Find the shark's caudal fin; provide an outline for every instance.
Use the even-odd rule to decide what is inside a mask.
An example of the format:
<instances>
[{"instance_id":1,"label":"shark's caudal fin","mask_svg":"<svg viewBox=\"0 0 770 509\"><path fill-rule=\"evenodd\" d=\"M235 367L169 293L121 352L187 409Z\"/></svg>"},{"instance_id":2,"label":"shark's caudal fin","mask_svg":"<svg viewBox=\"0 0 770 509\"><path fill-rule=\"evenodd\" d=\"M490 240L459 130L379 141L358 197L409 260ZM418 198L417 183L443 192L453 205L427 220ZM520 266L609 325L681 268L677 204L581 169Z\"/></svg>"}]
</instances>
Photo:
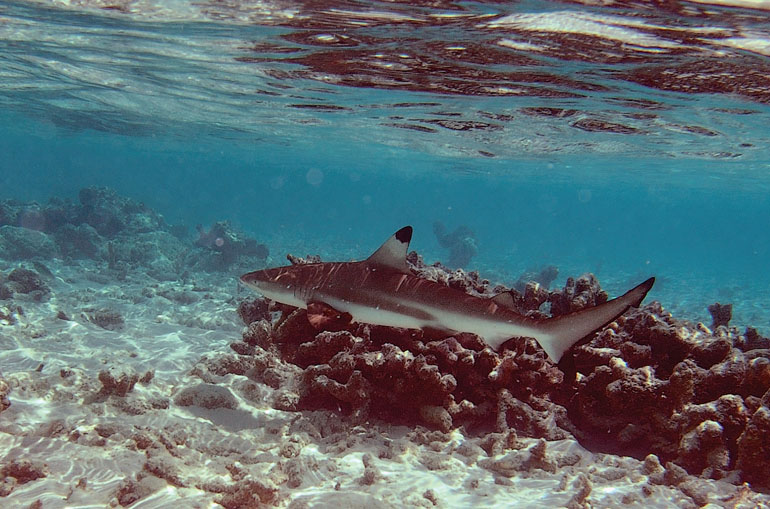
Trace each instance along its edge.
<instances>
[{"instance_id":1,"label":"shark's caudal fin","mask_svg":"<svg viewBox=\"0 0 770 509\"><path fill-rule=\"evenodd\" d=\"M631 307L638 307L655 282L654 277L645 281L621 296L596 306L544 321L537 326L544 333L539 337L535 338L551 359L558 363L565 351L581 339L609 324Z\"/></svg>"},{"instance_id":2,"label":"shark's caudal fin","mask_svg":"<svg viewBox=\"0 0 770 509\"><path fill-rule=\"evenodd\" d=\"M366 261L368 263L385 266L396 270L403 273L409 272L406 262L406 257L413 230L411 226L405 226L396 232L377 249Z\"/></svg>"}]
</instances>

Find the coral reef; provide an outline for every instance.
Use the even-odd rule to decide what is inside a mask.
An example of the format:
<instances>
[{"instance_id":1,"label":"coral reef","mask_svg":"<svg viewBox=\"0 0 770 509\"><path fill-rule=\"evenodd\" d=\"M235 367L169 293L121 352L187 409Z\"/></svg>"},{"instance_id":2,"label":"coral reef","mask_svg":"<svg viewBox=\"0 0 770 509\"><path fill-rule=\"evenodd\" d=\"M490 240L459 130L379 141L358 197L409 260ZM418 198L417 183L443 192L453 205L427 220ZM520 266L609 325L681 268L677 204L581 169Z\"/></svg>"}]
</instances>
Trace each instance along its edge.
<instances>
[{"instance_id":1,"label":"coral reef","mask_svg":"<svg viewBox=\"0 0 770 509\"><path fill-rule=\"evenodd\" d=\"M201 225L197 225L198 238L194 245L211 250L221 255L221 265L226 267L232 265L239 257L244 256L253 257L265 261L269 255L268 247L263 244L259 244L253 239L247 237L233 229L227 221L215 223L210 230L205 231Z\"/></svg>"},{"instance_id":2,"label":"coral reef","mask_svg":"<svg viewBox=\"0 0 770 509\"><path fill-rule=\"evenodd\" d=\"M586 443L602 449L640 456L651 453L683 467L689 472L708 477L721 478L733 470L740 470L745 480L768 486L767 477L759 478L757 473L770 468L770 458L756 442L757 433L770 433L767 420L770 380L770 351L767 340L759 338L720 326L713 332L701 324L694 326L676 320L655 302L642 309L629 312L586 344L575 349L575 364L582 375L576 385L576 394L568 406L570 418L578 430L576 436Z\"/></svg>"},{"instance_id":3,"label":"coral reef","mask_svg":"<svg viewBox=\"0 0 770 509\"><path fill-rule=\"evenodd\" d=\"M159 280L176 280L187 271L224 272L242 263L251 267L265 264L268 254L267 247L238 231L226 222L218 222L206 233L200 226L197 240L186 238L179 226L169 226L162 216L145 205L132 199L120 196L111 188L91 187L80 190L78 203L56 198L41 206L35 202L23 203L11 200L0 202L0 258L11 260L49 259L62 256L71 260L88 259L106 262L109 269L123 274L136 267L142 267L153 277Z\"/></svg>"},{"instance_id":4,"label":"coral reef","mask_svg":"<svg viewBox=\"0 0 770 509\"><path fill-rule=\"evenodd\" d=\"M466 267L477 253L477 245L474 232L466 226L460 226L450 233L448 233L446 228L441 222L437 221L433 225L433 232L441 247L449 250L449 258L446 263L451 267L458 268L462 268Z\"/></svg>"},{"instance_id":5,"label":"coral reef","mask_svg":"<svg viewBox=\"0 0 770 509\"><path fill-rule=\"evenodd\" d=\"M460 426L472 432L495 434L514 432L519 436L551 440L573 436L592 449L644 458L652 453L666 463L666 476L678 469L704 477L721 478L736 470L747 481L767 487L767 479L760 474L770 468L770 456L759 438L770 431L770 342L749 329L743 334L720 325L714 332L702 325L693 326L676 320L656 303L629 312L593 338L575 347L566 372L549 361L533 339L512 340L500 353L488 349L479 337L464 333L448 338L436 338L419 331L343 322L319 331L308 323L306 310L279 306L257 299L241 306L241 315L248 326L241 341L231 345L238 355L217 369L246 374L279 390L273 405L284 410L326 408L342 412L354 423L376 418L396 423L418 423L446 432ZM548 292L538 283L527 283L524 294L501 287L492 288L475 273L451 272L439 265L426 267L414 252L407 258L418 274L480 296L508 290L522 313L542 317L541 304L548 302L554 317L606 302L607 295L592 274L569 280L563 289ZM493 468L551 468L547 463L537 463L536 448L528 456L519 454ZM269 308L282 313L274 324L267 315Z\"/></svg>"}]
</instances>

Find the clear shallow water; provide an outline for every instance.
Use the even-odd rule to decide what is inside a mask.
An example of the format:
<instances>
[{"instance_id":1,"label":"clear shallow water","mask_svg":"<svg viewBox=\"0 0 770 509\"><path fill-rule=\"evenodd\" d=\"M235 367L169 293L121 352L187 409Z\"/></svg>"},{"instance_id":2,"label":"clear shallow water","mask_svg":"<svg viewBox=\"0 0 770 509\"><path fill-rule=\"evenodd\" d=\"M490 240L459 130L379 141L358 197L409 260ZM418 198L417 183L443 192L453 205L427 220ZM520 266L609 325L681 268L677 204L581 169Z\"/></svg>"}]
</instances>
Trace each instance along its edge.
<instances>
[{"instance_id":1,"label":"clear shallow water","mask_svg":"<svg viewBox=\"0 0 770 509\"><path fill-rule=\"evenodd\" d=\"M285 264L285 254L319 254L326 260L363 258L403 224L415 225L412 246L429 262L450 260L432 230L435 221L472 230L479 251L466 268L511 286L523 271L556 264L561 286L567 277L593 271L613 296L655 274L657 281L647 300L657 299L678 318L711 323L706 307L716 301L733 303L733 326L753 325L769 336L770 186L767 125L770 111L770 5L765 1L650 3L629 1L583 2L454 2L98 0L0 1L0 253L13 253L5 239L41 228L82 259L0 260L0 409L10 386L10 398L0 420L3 461L31 459L42 476L34 482L0 485L10 505L163 507L222 502L222 495L264 496L264 503L435 505L436 497L450 507L490 504L552 507L588 495L595 506L681 507L693 501L760 506L766 497L726 482L692 478L678 487L653 481L654 462L589 452L574 440L548 441L548 452L560 466L556 473L505 474L531 453L458 429L442 451L426 432L373 421L355 428L336 413L298 417L287 409L298 371L281 360L287 380L276 392L222 367L239 347L238 302L251 292L236 285L243 268L208 272L223 253L194 247L195 227L225 220L269 247L271 265ZM132 229L156 218L129 201L131 234L90 238L77 205L73 222L47 230L33 204L8 227L4 222L7 201L73 200L88 186L108 186L164 215L169 224L186 226L187 237ZM235 408L184 407L176 396L213 379L214 387L240 401ZM7 290L12 269L28 266L52 287L50 297ZM111 371L151 377L122 394ZM366 488L366 453L377 458L385 478ZM714 428L705 403L692 408L708 439ZM670 442L692 456L693 429ZM733 378L724 377L724 402L740 401ZM738 407L724 410L725 423L747 418ZM314 436L315 428L340 433L339 443ZM645 393L659 378L640 367ZM734 373L728 360L714 367L715 378ZM489 467L504 447L503 476ZM744 400L754 413L762 392ZM723 461L720 449L710 449L708 461ZM277 500L269 490L272 482L282 485Z\"/></svg>"},{"instance_id":2,"label":"clear shallow water","mask_svg":"<svg viewBox=\"0 0 770 509\"><path fill-rule=\"evenodd\" d=\"M3 180L0 198L47 200L50 195L75 198L80 187L103 184L147 203L173 223L192 225L227 219L269 245L276 264L286 251L320 253L325 259L363 257L402 224L416 225L414 247L430 261L447 258L432 234L432 222L469 226L476 234L480 253L469 266L491 279L510 283L525 269L553 262L564 277L593 270L613 293L651 273L661 278L652 296L684 318L709 322L705 306L717 300L735 303L736 324L770 325L764 311L770 280L766 270L770 256L767 131L770 96L769 32L767 10L684 2L671 10L642 3L614 3L601 7L569 3L430 3L351 2L339 3L79 2L3 2L0 6L0 170Z\"/></svg>"}]
</instances>

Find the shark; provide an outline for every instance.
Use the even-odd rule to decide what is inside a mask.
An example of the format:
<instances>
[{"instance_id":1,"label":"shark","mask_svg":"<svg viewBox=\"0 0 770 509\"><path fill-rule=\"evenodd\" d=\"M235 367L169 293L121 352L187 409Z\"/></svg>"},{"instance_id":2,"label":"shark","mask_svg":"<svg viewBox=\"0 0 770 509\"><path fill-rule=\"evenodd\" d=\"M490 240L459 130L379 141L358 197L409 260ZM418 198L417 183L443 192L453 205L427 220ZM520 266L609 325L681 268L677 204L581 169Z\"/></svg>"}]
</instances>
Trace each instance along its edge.
<instances>
[{"instance_id":1,"label":"shark","mask_svg":"<svg viewBox=\"0 0 770 509\"><path fill-rule=\"evenodd\" d=\"M492 349L499 351L505 343L514 338L534 338L550 359L557 363L572 346L615 320L632 307L638 307L654 284L655 278L650 278L618 297L598 305L553 318L537 319L522 315L513 309L513 298L508 291L489 298L475 296L413 274L405 261L413 230L411 226L405 226L397 231L366 259L362 261L309 263L257 270L240 276L240 282L271 300L294 307L306 309L310 323L318 329L329 323L352 322L419 330L448 337L463 332L476 334Z\"/></svg>"}]
</instances>

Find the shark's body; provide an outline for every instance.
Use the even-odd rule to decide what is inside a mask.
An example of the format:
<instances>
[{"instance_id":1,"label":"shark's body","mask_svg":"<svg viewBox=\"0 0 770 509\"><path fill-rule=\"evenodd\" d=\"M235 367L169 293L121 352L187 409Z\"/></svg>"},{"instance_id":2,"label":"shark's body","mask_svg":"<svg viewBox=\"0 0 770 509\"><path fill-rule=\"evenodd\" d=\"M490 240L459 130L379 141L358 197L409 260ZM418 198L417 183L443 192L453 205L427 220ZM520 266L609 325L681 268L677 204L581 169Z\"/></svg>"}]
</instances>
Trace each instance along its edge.
<instances>
[{"instance_id":1,"label":"shark's body","mask_svg":"<svg viewBox=\"0 0 770 509\"><path fill-rule=\"evenodd\" d=\"M459 332L470 332L482 337L489 346L496 350L508 340L517 337L533 337L555 363L576 342L613 321L630 307L639 305L655 281L651 278L619 297L597 306L552 319L536 320L522 316L509 307L512 303L510 294L505 293L489 299L469 295L461 291L412 275L406 264L406 255L413 229L407 226L397 232L366 260L355 262L312 263L256 271L241 276L242 282L272 300L318 313L319 309L335 311L357 322L396 327L440 331L449 335Z\"/></svg>"}]
</instances>

